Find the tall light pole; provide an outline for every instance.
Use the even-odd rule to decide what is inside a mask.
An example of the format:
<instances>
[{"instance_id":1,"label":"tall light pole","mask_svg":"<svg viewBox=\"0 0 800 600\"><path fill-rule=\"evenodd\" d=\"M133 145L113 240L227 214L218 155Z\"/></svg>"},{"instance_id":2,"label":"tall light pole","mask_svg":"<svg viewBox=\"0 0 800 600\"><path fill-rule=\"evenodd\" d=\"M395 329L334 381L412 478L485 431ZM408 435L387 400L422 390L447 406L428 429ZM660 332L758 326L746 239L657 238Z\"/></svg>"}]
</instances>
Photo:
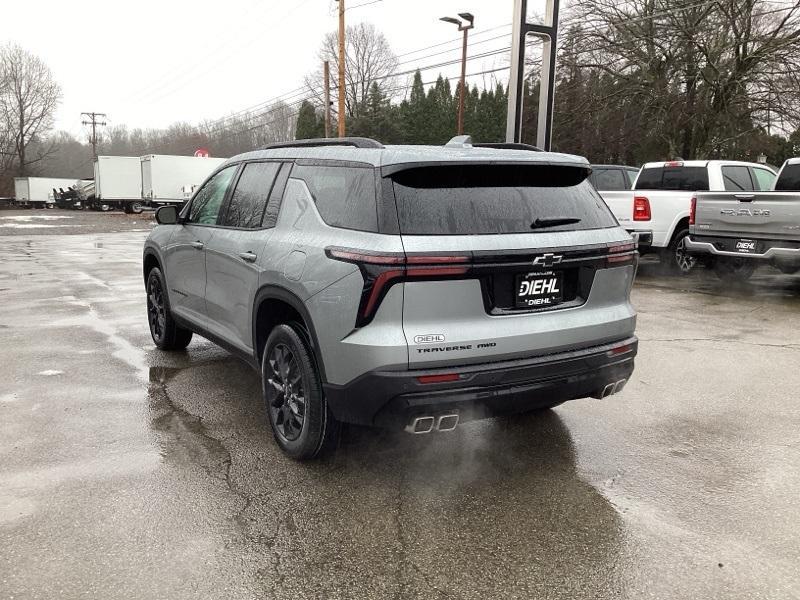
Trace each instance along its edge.
<instances>
[{"instance_id":1,"label":"tall light pole","mask_svg":"<svg viewBox=\"0 0 800 600\"><path fill-rule=\"evenodd\" d=\"M470 13L465 12L458 15L464 20L463 22L459 19L451 17L443 17L439 20L457 25L459 30L463 33L462 55L460 85L457 133L461 136L464 132L464 111L466 91L465 88L466 66L468 39L468 31L474 27L474 21L475 17Z\"/></svg>"},{"instance_id":2,"label":"tall light pole","mask_svg":"<svg viewBox=\"0 0 800 600\"><path fill-rule=\"evenodd\" d=\"M345 136L346 131L345 124L345 35L345 0L337 0L339 4L339 15L338 48L339 53L338 64L338 83L339 87L338 94L338 135L340 138Z\"/></svg>"}]
</instances>

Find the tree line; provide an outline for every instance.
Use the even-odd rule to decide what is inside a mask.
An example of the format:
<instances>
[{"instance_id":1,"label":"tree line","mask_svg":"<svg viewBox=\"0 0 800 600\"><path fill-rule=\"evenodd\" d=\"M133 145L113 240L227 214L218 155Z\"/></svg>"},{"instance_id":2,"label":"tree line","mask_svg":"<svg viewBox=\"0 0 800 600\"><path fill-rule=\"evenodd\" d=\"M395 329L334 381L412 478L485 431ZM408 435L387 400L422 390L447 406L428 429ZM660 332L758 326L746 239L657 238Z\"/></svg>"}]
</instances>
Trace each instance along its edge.
<instances>
[{"instance_id":1,"label":"tree line","mask_svg":"<svg viewBox=\"0 0 800 600\"><path fill-rule=\"evenodd\" d=\"M720 158L754 160L763 153L773 165L800 151L800 0L623 0L585 0L565 12L559 46L552 149L587 156L591 161L639 165L646 161L676 158ZM371 24L361 23L347 27L345 105L348 134L375 138L385 143L442 144L455 135L459 84L441 75L426 80L424 67L405 70L384 35ZM10 192L13 175L92 176L91 151L86 142L64 132L52 132L53 117L61 92L43 61L14 44L0 48L0 195ZM208 147L214 156L227 157L276 141L324 136L324 98L321 68L307 76L301 92L259 107L200 123L178 122L165 129L132 129L122 125L105 129L97 152L111 155L190 154L198 147ZM468 87L465 99L465 131L481 142L503 141L506 127L507 87L496 79ZM534 143L539 91L538 68L532 48L523 91L523 141ZM320 65L327 59L332 75L339 69L335 34L326 35L319 50ZM332 108L331 135L336 131L336 104ZM334 76L332 99L337 94Z\"/></svg>"}]
</instances>

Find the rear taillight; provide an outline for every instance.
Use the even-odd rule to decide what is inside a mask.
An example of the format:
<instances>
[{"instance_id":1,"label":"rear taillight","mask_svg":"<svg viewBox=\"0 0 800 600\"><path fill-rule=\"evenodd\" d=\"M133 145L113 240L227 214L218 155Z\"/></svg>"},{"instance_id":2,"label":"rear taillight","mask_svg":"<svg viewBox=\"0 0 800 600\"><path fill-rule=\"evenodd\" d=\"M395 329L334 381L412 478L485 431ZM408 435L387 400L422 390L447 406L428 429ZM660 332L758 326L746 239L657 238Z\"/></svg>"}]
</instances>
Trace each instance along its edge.
<instances>
[{"instance_id":1,"label":"rear taillight","mask_svg":"<svg viewBox=\"0 0 800 600\"><path fill-rule=\"evenodd\" d=\"M610 267L617 267L632 263L635 261L637 255L635 242L631 243L611 245L608 250L607 263Z\"/></svg>"},{"instance_id":2,"label":"rear taillight","mask_svg":"<svg viewBox=\"0 0 800 600\"><path fill-rule=\"evenodd\" d=\"M691 225L695 225L696 219L696 212L697 198L692 196L690 207L689 224Z\"/></svg>"},{"instance_id":3,"label":"rear taillight","mask_svg":"<svg viewBox=\"0 0 800 600\"><path fill-rule=\"evenodd\" d=\"M463 255L407 255L400 253L378 253L334 247L328 247L325 254L332 259L357 264L365 280L355 326L360 327L369 323L374 316L381 301L391 286L400 281L411 279L431 279L452 278L466 275L470 269L470 257Z\"/></svg>"},{"instance_id":4,"label":"rear taillight","mask_svg":"<svg viewBox=\"0 0 800 600\"><path fill-rule=\"evenodd\" d=\"M633 221L651 221L651 209L649 199L646 197L634 197L633 214Z\"/></svg>"}]
</instances>

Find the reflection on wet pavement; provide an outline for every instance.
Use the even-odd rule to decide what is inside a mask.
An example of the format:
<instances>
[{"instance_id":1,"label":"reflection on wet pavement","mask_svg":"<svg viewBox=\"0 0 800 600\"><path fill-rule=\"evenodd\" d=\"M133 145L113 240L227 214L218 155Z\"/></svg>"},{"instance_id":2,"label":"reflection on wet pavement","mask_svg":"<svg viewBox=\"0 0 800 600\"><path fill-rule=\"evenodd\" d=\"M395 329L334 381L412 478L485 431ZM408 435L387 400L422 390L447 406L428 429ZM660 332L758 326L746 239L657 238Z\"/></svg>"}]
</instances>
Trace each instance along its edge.
<instances>
[{"instance_id":1,"label":"reflection on wet pavement","mask_svg":"<svg viewBox=\"0 0 800 600\"><path fill-rule=\"evenodd\" d=\"M636 374L624 392L610 401L578 401L553 411L468 424L447 435L415 436L349 426L335 455L321 462L301 465L284 457L273 442L261 403L258 374L211 343L197 338L183 354L155 351L147 334L140 266L141 233L0 238L0 330L5 378L0 383L0 538L0 582L13 597L270 598L581 598L796 597L800 592L797 499L800 488L800 450L796 404L800 277L762 273L740 289L723 286L702 270L686 279L662 276L656 265L643 264L634 294L642 343Z\"/></svg>"}]
</instances>

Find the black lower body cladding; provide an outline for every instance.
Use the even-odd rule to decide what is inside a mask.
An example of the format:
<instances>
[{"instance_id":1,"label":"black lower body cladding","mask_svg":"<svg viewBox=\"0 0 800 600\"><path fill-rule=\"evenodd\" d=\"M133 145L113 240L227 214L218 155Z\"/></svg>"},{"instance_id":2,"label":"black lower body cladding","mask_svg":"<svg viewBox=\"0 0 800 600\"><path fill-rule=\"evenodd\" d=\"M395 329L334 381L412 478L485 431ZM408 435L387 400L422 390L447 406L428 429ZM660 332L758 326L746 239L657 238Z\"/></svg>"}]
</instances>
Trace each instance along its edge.
<instances>
[{"instance_id":1,"label":"black lower body cladding","mask_svg":"<svg viewBox=\"0 0 800 600\"><path fill-rule=\"evenodd\" d=\"M343 422L396 429L403 429L413 417L425 414L458 412L460 422L500 415L520 413L575 399L601 396L608 385L626 380L632 375L639 340L633 337L616 343L531 358L485 364L422 370L378 371L368 373L343 386L329 384L323 385L329 406L336 418ZM444 381L440 383L424 383L419 380L452 373L460 375L458 381Z\"/></svg>"}]
</instances>

